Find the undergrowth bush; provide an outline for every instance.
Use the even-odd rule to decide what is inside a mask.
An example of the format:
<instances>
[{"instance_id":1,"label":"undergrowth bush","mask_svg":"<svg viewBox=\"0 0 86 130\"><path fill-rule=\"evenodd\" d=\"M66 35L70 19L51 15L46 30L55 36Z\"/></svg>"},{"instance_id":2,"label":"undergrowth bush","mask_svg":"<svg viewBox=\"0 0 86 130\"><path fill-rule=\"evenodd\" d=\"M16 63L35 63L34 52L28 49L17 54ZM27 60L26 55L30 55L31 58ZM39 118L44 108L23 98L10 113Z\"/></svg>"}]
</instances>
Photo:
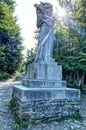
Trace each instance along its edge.
<instances>
[{"instance_id":1,"label":"undergrowth bush","mask_svg":"<svg viewBox=\"0 0 86 130\"><path fill-rule=\"evenodd\" d=\"M7 72L0 71L0 80L8 79L10 76Z\"/></svg>"}]
</instances>

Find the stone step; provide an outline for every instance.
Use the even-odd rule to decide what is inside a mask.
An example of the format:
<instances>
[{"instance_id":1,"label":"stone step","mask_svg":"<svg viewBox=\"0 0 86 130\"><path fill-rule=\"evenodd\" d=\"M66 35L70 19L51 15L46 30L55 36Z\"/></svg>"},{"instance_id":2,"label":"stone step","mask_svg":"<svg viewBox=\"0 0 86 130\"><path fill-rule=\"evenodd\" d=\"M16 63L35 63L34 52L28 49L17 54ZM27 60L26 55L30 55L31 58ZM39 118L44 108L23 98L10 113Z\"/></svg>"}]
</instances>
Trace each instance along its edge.
<instances>
[{"instance_id":1,"label":"stone step","mask_svg":"<svg viewBox=\"0 0 86 130\"><path fill-rule=\"evenodd\" d=\"M23 79L22 82L23 85L30 88L45 88L43 87L48 88L66 88L67 85L66 81L62 81L61 79L61 81L55 80L41 80L29 79L25 78L27 79Z\"/></svg>"},{"instance_id":2,"label":"stone step","mask_svg":"<svg viewBox=\"0 0 86 130\"><path fill-rule=\"evenodd\" d=\"M36 101L45 100L43 101L48 100L53 100L57 99L57 100L61 99L59 100L63 99L62 100L64 99L73 100L73 99L80 100L80 91L76 89L66 88L26 88L25 86L21 85L17 85L13 86L13 93L14 97L15 97L22 102L32 101Z\"/></svg>"}]
</instances>

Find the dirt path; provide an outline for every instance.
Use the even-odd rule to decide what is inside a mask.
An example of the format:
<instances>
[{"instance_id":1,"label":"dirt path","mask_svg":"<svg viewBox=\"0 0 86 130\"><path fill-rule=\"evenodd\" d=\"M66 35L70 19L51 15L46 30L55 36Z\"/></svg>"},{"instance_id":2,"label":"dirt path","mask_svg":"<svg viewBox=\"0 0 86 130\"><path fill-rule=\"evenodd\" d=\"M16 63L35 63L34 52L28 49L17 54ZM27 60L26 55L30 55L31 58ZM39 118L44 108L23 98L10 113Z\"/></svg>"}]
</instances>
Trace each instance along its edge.
<instances>
[{"instance_id":1,"label":"dirt path","mask_svg":"<svg viewBox=\"0 0 86 130\"><path fill-rule=\"evenodd\" d=\"M19 82L14 80L16 79L9 79L9 80L2 82L0 82L0 130L14 130L12 128L12 124L14 124L14 121L13 116L9 107L9 101L11 100L12 92L12 85L16 83L17 83Z\"/></svg>"}]
</instances>

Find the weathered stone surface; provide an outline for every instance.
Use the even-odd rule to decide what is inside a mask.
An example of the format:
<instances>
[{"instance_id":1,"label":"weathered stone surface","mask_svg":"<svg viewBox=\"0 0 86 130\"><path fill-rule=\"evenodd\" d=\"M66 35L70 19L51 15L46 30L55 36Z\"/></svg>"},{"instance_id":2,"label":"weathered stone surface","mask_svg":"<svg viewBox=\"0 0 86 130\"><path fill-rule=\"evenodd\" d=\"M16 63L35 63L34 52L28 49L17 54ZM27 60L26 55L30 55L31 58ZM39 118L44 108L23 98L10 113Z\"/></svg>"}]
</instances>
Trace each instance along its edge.
<instances>
[{"instance_id":1,"label":"weathered stone surface","mask_svg":"<svg viewBox=\"0 0 86 130\"><path fill-rule=\"evenodd\" d=\"M78 112L80 108L80 101L79 103L80 97L80 91L75 89L63 88L27 88L21 85L20 86L15 85L17 86L13 86L13 97L16 102L18 109L18 111L20 115L25 114L30 115L31 118L40 119L40 120L44 118L44 119L49 118L61 118L65 116L72 115L76 114L77 110Z\"/></svg>"},{"instance_id":2,"label":"weathered stone surface","mask_svg":"<svg viewBox=\"0 0 86 130\"><path fill-rule=\"evenodd\" d=\"M48 61L53 61L52 55L53 53L53 44L55 39L54 32L54 22L53 11L53 7L50 3L46 2L42 3L44 2L40 2L40 4L36 4L34 5L36 9L37 17L37 27L38 27L40 31L39 32L39 37L38 42L36 55L35 60L35 62Z\"/></svg>"},{"instance_id":3,"label":"weathered stone surface","mask_svg":"<svg viewBox=\"0 0 86 130\"><path fill-rule=\"evenodd\" d=\"M56 65L55 63L50 64L50 63L45 64L47 63L33 63L29 65L28 64L27 74L27 78L32 79L34 79L41 80L39 79L44 80L62 80L62 67L60 65Z\"/></svg>"},{"instance_id":4,"label":"weathered stone surface","mask_svg":"<svg viewBox=\"0 0 86 130\"><path fill-rule=\"evenodd\" d=\"M76 89L62 88L27 88L21 85L17 85L13 86L13 95L17 98L22 102L33 101L47 100L51 100L58 99L56 100L61 99L71 99L69 100L73 99L80 100L80 91Z\"/></svg>"},{"instance_id":5,"label":"weathered stone surface","mask_svg":"<svg viewBox=\"0 0 86 130\"><path fill-rule=\"evenodd\" d=\"M28 78L22 80L22 85L23 85L29 88L64 88L68 85L66 85L66 81L58 80L42 80L30 79L26 79Z\"/></svg>"},{"instance_id":6,"label":"weathered stone surface","mask_svg":"<svg viewBox=\"0 0 86 130\"><path fill-rule=\"evenodd\" d=\"M51 118L53 119L54 118L59 119L66 116L76 115L80 108L80 104L79 100L75 100L75 104L73 104L74 100L70 99L72 100L67 99L63 100L65 99L56 100L58 99L51 100L50 98L50 100L46 100L34 101L22 102L15 97L14 98L18 107L18 112L20 115L24 115L25 114L30 115L31 120L32 119L36 119L39 120ZM62 102L64 102L64 104L62 107ZM76 104L77 106L75 110L75 108Z\"/></svg>"}]
</instances>

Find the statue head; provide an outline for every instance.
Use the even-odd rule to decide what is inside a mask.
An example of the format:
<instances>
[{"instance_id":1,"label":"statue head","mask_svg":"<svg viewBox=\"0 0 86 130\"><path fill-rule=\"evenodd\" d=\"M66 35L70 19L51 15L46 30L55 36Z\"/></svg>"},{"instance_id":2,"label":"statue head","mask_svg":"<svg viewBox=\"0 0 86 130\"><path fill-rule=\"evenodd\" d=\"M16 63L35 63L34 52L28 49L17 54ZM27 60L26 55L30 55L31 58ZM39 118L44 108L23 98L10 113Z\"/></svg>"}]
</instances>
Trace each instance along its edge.
<instances>
[{"instance_id":1,"label":"statue head","mask_svg":"<svg viewBox=\"0 0 86 130\"><path fill-rule=\"evenodd\" d=\"M42 3L44 2L40 2L42 6L44 9L44 11L47 15L52 16L53 14L53 8L52 4L51 4L47 2Z\"/></svg>"},{"instance_id":2,"label":"statue head","mask_svg":"<svg viewBox=\"0 0 86 130\"><path fill-rule=\"evenodd\" d=\"M41 6L42 4L44 8L53 8L52 4L51 4L47 2L40 2Z\"/></svg>"},{"instance_id":3,"label":"statue head","mask_svg":"<svg viewBox=\"0 0 86 130\"><path fill-rule=\"evenodd\" d=\"M37 27L40 28L43 23L46 22L46 17L48 20L50 16L51 18L53 14L53 8L52 4L51 4L47 2L40 2L40 4L34 4L35 7L37 12Z\"/></svg>"}]
</instances>

